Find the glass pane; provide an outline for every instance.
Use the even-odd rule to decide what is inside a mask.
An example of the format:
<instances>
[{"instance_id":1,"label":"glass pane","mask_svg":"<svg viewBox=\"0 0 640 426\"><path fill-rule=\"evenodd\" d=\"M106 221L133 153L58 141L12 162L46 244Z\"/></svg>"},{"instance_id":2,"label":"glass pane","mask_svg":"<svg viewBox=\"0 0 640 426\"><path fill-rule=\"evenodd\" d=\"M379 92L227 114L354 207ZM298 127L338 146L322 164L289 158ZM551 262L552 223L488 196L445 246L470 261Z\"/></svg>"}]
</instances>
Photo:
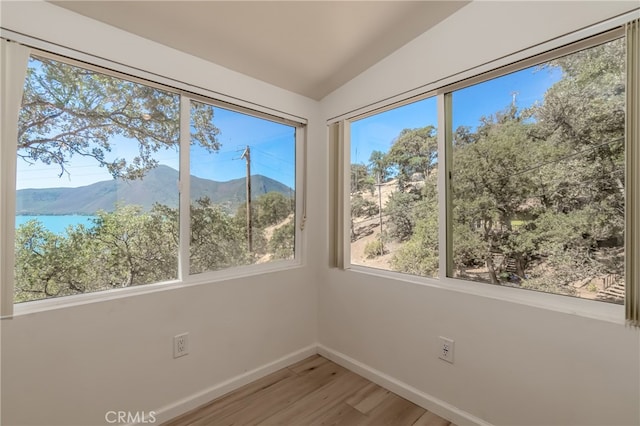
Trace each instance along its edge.
<instances>
[{"instance_id":1,"label":"glass pane","mask_svg":"<svg viewBox=\"0 0 640 426\"><path fill-rule=\"evenodd\" d=\"M294 258L295 236L295 128L278 123L198 102L191 101L191 142L190 159L191 181L190 187L191 211L190 273L195 274L239 266ZM201 135L215 133L215 142Z\"/></svg>"},{"instance_id":2,"label":"glass pane","mask_svg":"<svg viewBox=\"0 0 640 426\"><path fill-rule=\"evenodd\" d=\"M619 39L530 68L453 92L453 146L452 199L454 276L477 281L618 303L624 303L624 150L625 84L624 41Z\"/></svg>"},{"instance_id":3,"label":"glass pane","mask_svg":"<svg viewBox=\"0 0 640 426\"><path fill-rule=\"evenodd\" d=\"M426 276L438 276L438 215L437 182L438 163L437 148L437 108L435 98L429 98L353 122L351 128L351 264Z\"/></svg>"},{"instance_id":4,"label":"glass pane","mask_svg":"<svg viewBox=\"0 0 640 426\"><path fill-rule=\"evenodd\" d=\"M29 62L18 129L15 291L15 301L20 302L153 283L177 278L178 213L179 105L179 96L147 86L45 58L32 57Z\"/></svg>"}]
</instances>

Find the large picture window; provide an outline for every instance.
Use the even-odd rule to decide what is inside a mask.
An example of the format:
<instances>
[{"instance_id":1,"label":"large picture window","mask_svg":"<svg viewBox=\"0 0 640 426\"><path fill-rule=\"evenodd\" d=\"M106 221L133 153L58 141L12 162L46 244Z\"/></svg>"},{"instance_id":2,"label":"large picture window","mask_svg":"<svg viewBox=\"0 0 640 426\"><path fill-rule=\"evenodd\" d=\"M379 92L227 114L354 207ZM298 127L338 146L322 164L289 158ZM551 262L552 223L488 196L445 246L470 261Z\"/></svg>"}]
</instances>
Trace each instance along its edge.
<instances>
[{"instance_id":1,"label":"large picture window","mask_svg":"<svg viewBox=\"0 0 640 426\"><path fill-rule=\"evenodd\" d=\"M450 212L452 240L453 277L618 303L624 302L624 280L625 178L624 174L625 78L624 39L618 39L528 68L452 92L452 208Z\"/></svg>"},{"instance_id":2,"label":"large picture window","mask_svg":"<svg viewBox=\"0 0 640 426\"><path fill-rule=\"evenodd\" d=\"M176 280L188 280L188 275L294 259L296 226L296 150L298 126L227 108L170 88L44 54L32 54L28 63L19 117L17 135L14 288L14 303L24 302ZM188 110L188 132L181 116ZM188 210L180 207L189 193Z\"/></svg>"},{"instance_id":3,"label":"large picture window","mask_svg":"<svg viewBox=\"0 0 640 426\"><path fill-rule=\"evenodd\" d=\"M571 45L444 87L432 88L438 96L396 107L391 106L379 113L366 112L349 120L350 147L350 265L382 269L431 278L439 278L453 285L451 278L619 304L625 303L625 231L628 226L625 146L627 85L625 40L620 29Z\"/></svg>"}]
</instances>

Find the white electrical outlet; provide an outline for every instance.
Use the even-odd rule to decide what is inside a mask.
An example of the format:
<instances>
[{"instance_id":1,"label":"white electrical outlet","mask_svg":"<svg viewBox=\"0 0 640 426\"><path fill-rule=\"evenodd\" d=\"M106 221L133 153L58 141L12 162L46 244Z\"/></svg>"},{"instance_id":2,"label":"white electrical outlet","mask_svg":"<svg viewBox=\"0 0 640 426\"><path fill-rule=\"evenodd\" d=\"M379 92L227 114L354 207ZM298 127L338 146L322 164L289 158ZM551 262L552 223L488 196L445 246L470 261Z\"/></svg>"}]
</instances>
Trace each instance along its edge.
<instances>
[{"instance_id":1,"label":"white electrical outlet","mask_svg":"<svg viewBox=\"0 0 640 426\"><path fill-rule=\"evenodd\" d=\"M439 336L439 344L440 342L439 351L439 358L450 363L454 363L454 340L445 337Z\"/></svg>"},{"instance_id":2,"label":"white electrical outlet","mask_svg":"<svg viewBox=\"0 0 640 426\"><path fill-rule=\"evenodd\" d=\"M174 358L181 357L188 354L188 337L189 333L185 333L174 336Z\"/></svg>"}]
</instances>

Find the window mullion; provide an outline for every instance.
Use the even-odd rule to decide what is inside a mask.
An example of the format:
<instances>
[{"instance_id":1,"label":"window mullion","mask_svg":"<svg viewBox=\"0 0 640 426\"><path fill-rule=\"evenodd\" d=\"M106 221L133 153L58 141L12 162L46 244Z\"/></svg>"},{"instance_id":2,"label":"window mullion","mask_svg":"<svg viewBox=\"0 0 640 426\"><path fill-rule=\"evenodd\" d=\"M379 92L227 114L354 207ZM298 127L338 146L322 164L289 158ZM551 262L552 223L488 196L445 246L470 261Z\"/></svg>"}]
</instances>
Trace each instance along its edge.
<instances>
[{"instance_id":1,"label":"window mullion","mask_svg":"<svg viewBox=\"0 0 640 426\"><path fill-rule=\"evenodd\" d=\"M438 219L439 223L445 225L439 227L439 277L444 278L452 275L453 256L452 247L452 226L451 193L451 163L452 125L452 105L450 93L440 93L437 98L438 116L438 128L443 130L438 133L438 154L439 162L442 166L442 172L438 176L438 197L439 215Z\"/></svg>"},{"instance_id":2,"label":"window mullion","mask_svg":"<svg viewBox=\"0 0 640 426\"><path fill-rule=\"evenodd\" d=\"M350 122L345 120L339 123L339 138L338 147L340 159L338 163L341 168L339 171L339 183L341 190L342 197L340 197L342 201L341 207L342 209L341 215L342 219L342 239L341 237L342 246L340 249L341 259L339 259L340 265L345 269L349 269L351 265L351 238L350 240L351 223L345 219L350 217L351 213L350 194L350 166L351 162L350 147Z\"/></svg>"},{"instance_id":3,"label":"window mullion","mask_svg":"<svg viewBox=\"0 0 640 426\"><path fill-rule=\"evenodd\" d=\"M640 265L638 265L638 256L640 256L640 199L638 195L640 188L640 124L638 117L640 110L640 55L638 51L640 47L640 18L630 22L626 26L627 83L626 116L626 203L625 207L626 225L625 245L626 293L625 307L626 319L631 326L640 327Z\"/></svg>"},{"instance_id":4,"label":"window mullion","mask_svg":"<svg viewBox=\"0 0 640 426\"><path fill-rule=\"evenodd\" d=\"M0 186L1 192L0 227L3 237L0 242L0 316L5 317L13 316L14 290L14 269L15 253L14 249L15 229L16 194L15 190L17 141L18 137L18 120L29 57L30 49L19 44L1 39L1 95L0 118L2 122L0 153Z\"/></svg>"},{"instance_id":5,"label":"window mullion","mask_svg":"<svg viewBox=\"0 0 640 426\"><path fill-rule=\"evenodd\" d=\"M190 98L182 95L180 99L180 151L179 155L180 161L179 180L178 184L179 192L179 255L178 263L179 271L178 275L180 280L184 281L189 276L190 266L190 158L190 144L191 102Z\"/></svg>"}]
</instances>

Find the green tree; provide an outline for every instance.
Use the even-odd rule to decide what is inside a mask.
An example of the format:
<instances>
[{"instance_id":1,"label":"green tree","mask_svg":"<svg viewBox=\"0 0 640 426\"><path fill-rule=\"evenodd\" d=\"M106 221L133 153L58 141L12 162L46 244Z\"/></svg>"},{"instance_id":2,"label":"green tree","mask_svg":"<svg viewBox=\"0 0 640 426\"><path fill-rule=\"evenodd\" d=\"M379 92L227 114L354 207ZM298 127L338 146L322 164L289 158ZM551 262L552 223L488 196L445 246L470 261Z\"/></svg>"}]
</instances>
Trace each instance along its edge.
<instances>
[{"instance_id":1,"label":"green tree","mask_svg":"<svg viewBox=\"0 0 640 426\"><path fill-rule=\"evenodd\" d=\"M294 221L289 221L289 222L275 229L271 238L269 241L268 248L274 259L294 259L295 235L295 225Z\"/></svg>"},{"instance_id":2,"label":"green tree","mask_svg":"<svg viewBox=\"0 0 640 426\"><path fill-rule=\"evenodd\" d=\"M390 218L390 222L396 227L392 229L391 234L398 236L398 232L404 224L410 226L403 238L406 242L394 254L391 260L391 267L396 271L425 276L436 276L438 271L439 257L439 241L437 182L436 174L431 174L428 178L419 195L412 193L393 193L394 199L397 194L403 194L402 198L407 204L406 209L398 205L394 213Z\"/></svg>"},{"instance_id":3,"label":"green tree","mask_svg":"<svg viewBox=\"0 0 640 426\"><path fill-rule=\"evenodd\" d=\"M418 129L404 129L394 141L392 146L386 157L387 164L397 168L398 172L397 177L400 190L404 190L405 185L412 180L414 174L420 174L425 181L430 173L435 168L437 161L437 143L436 130L434 126L429 125Z\"/></svg>"},{"instance_id":4,"label":"green tree","mask_svg":"<svg viewBox=\"0 0 640 426\"><path fill-rule=\"evenodd\" d=\"M177 274L177 210L157 205L151 212L145 213L137 206L120 206L113 212L98 212L92 226L77 225L69 227L64 235L55 234L47 230L36 220L27 222L16 230L16 285L15 298L17 302L125 287L175 279Z\"/></svg>"},{"instance_id":5,"label":"green tree","mask_svg":"<svg viewBox=\"0 0 640 426\"><path fill-rule=\"evenodd\" d=\"M460 268L484 263L487 267L490 281L498 284L498 266L494 264L493 252L505 252L504 241L519 231L513 229L512 223L522 215L526 215L531 198L537 195L536 183L532 174L526 172L533 162L543 161L548 145L545 140L535 141L529 137L530 124L525 123L515 107L512 106L490 117L484 117L474 137L476 141L469 144L462 144L454 148L453 173L453 222L459 225L454 232L462 233L465 237L461 239L454 239L454 258L463 263L456 264ZM514 256L520 261L519 270L523 271L527 267L524 263L529 257L524 253L509 252L507 256ZM462 244L462 253L456 254L456 241ZM484 249L479 250L479 239Z\"/></svg>"},{"instance_id":6,"label":"green tree","mask_svg":"<svg viewBox=\"0 0 640 426\"><path fill-rule=\"evenodd\" d=\"M362 193L366 191L373 193L375 187L374 185L375 181L373 176L369 173L369 169L363 164L351 164L350 168L351 170L351 181L350 190L351 194Z\"/></svg>"},{"instance_id":7,"label":"green tree","mask_svg":"<svg viewBox=\"0 0 640 426\"><path fill-rule=\"evenodd\" d=\"M437 276L439 261L438 226L437 211L435 215L431 215L426 219L418 221L415 226L415 230L411 237L394 255L391 261L391 267L397 271L423 276Z\"/></svg>"},{"instance_id":8,"label":"green tree","mask_svg":"<svg viewBox=\"0 0 640 426\"><path fill-rule=\"evenodd\" d=\"M382 240L378 238L369 242L365 245L364 252L365 256L369 259L372 259L377 257L386 254L384 247L384 244Z\"/></svg>"},{"instance_id":9,"label":"green tree","mask_svg":"<svg viewBox=\"0 0 640 426\"><path fill-rule=\"evenodd\" d=\"M86 257L85 251L82 249L74 253L71 248L84 247L79 236L70 239L50 232L38 220L32 220L19 227L16 232L15 302L17 303L45 298L69 295L86 291L85 266L81 263Z\"/></svg>"},{"instance_id":10,"label":"green tree","mask_svg":"<svg viewBox=\"0 0 640 426\"><path fill-rule=\"evenodd\" d=\"M415 211L418 205L419 196L413 193L407 193L398 191L391 194L384 208L384 212L388 217L388 222L390 225L388 232L389 236L400 241L405 241L409 239L413 233L416 219L415 215Z\"/></svg>"},{"instance_id":11,"label":"green tree","mask_svg":"<svg viewBox=\"0 0 640 426\"><path fill-rule=\"evenodd\" d=\"M378 176L381 183L386 181L388 177L389 167L389 161L386 154L377 150L371 152L369 160L369 167L371 171L372 178L377 182Z\"/></svg>"},{"instance_id":12,"label":"green tree","mask_svg":"<svg viewBox=\"0 0 640 426\"><path fill-rule=\"evenodd\" d=\"M27 72L18 128L18 156L30 163L56 164L60 169L60 175L68 173L67 168L73 157L91 157L102 167L106 167L113 176L129 179L139 178L158 164L153 154L164 149L177 149L179 142L179 124L180 101L178 95L148 86L49 59L39 57L31 59ZM213 107L200 103L193 103L191 110L192 115L191 138L193 144L197 144L211 152L217 151L221 147L217 137L219 130L213 124ZM113 146L113 139L117 136L138 141L138 154L130 160L109 156Z\"/></svg>"},{"instance_id":13,"label":"green tree","mask_svg":"<svg viewBox=\"0 0 640 426\"><path fill-rule=\"evenodd\" d=\"M261 256L269 252L270 246L265 233L266 227L275 226L281 223L294 213L294 199L288 197L278 192L273 191L259 197L253 202L251 207L252 213L252 255L255 257ZM242 203L238 208L235 215L232 219L233 224L243 233L246 245L247 226L246 215L246 203Z\"/></svg>"},{"instance_id":14,"label":"green tree","mask_svg":"<svg viewBox=\"0 0 640 426\"><path fill-rule=\"evenodd\" d=\"M370 217L379 214L379 208L377 203L370 200L365 200L359 193L351 197L351 217Z\"/></svg>"},{"instance_id":15,"label":"green tree","mask_svg":"<svg viewBox=\"0 0 640 426\"><path fill-rule=\"evenodd\" d=\"M465 275L465 269L485 265L489 281L496 283L506 280L514 280L524 287L575 295L574 283L605 274L621 274L623 269L622 240L624 221L624 80L623 41L619 40L561 58L543 66L561 70L562 78L546 91L544 101L525 111L518 111L514 105L494 115L482 118L477 130L461 129L455 132L453 170L454 259L460 275Z\"/></svg>"},{"instance_id":16,"label":"green tree","mask_svg":"<svg viewBox=\"0 0 640 426\"><path fill-rule=\"evenodd\" d=\"M102 278L109 287L125 287L169 280L177 278L177 246L172 234L176 229L176 217L167 216L156 211L144 214L140 206L127 205L118 208L113 212L98 212L94 227L91 233L91 239L97 246L97 263L106 266Z\"/></svg>"},{"instance_id":17,"label":"green tree","mask_svg":"<svg viewBox=\"0 0 640 426\"><path fill-rule=\"evenodd\" d=\"M257 198L254 203L255 205L255 218L258 226L261 227L273 226L281 222L294 212L294 207L291 199L279 192L271 191Z\"/></svg>"},{"instance_id":18,"label":"green tree","mask_svg":"<svg viewBox=\"0 0 640 426\"><path fill-rule=\"evenodd\" d=\"M568 201L577 202L580 206L597 204L607 212L608 220L600 224L607 234L598 236L603 239L621 237L624 232L624 186L625 78L624 39L618 39L553 61L546 66L560 69L564 76L545 93L545 102L532 110L536 119L536 137L546 139L562 149L565 155L576 155L576 162L580 162L580 168L573 164L567 164L573 171L567 182L555 180L547 192L553 195L544 200L549 207L566 211L575 207L567 205Z\"/></svg>"},{"instance_id":19,"label":"green tree","mask_svg":"<svg viewBox=\"0 0 640 426\"><path fill-rule=\"evenodd\" d=\"M247 238L246 230L232 217L228 215L218 206L212 203L208 197L196 201L191 207L191 226L190 259L191 273L198 273L243 265L251 263L251 256L247 249Z\"/></svg>"}]
</instances>

